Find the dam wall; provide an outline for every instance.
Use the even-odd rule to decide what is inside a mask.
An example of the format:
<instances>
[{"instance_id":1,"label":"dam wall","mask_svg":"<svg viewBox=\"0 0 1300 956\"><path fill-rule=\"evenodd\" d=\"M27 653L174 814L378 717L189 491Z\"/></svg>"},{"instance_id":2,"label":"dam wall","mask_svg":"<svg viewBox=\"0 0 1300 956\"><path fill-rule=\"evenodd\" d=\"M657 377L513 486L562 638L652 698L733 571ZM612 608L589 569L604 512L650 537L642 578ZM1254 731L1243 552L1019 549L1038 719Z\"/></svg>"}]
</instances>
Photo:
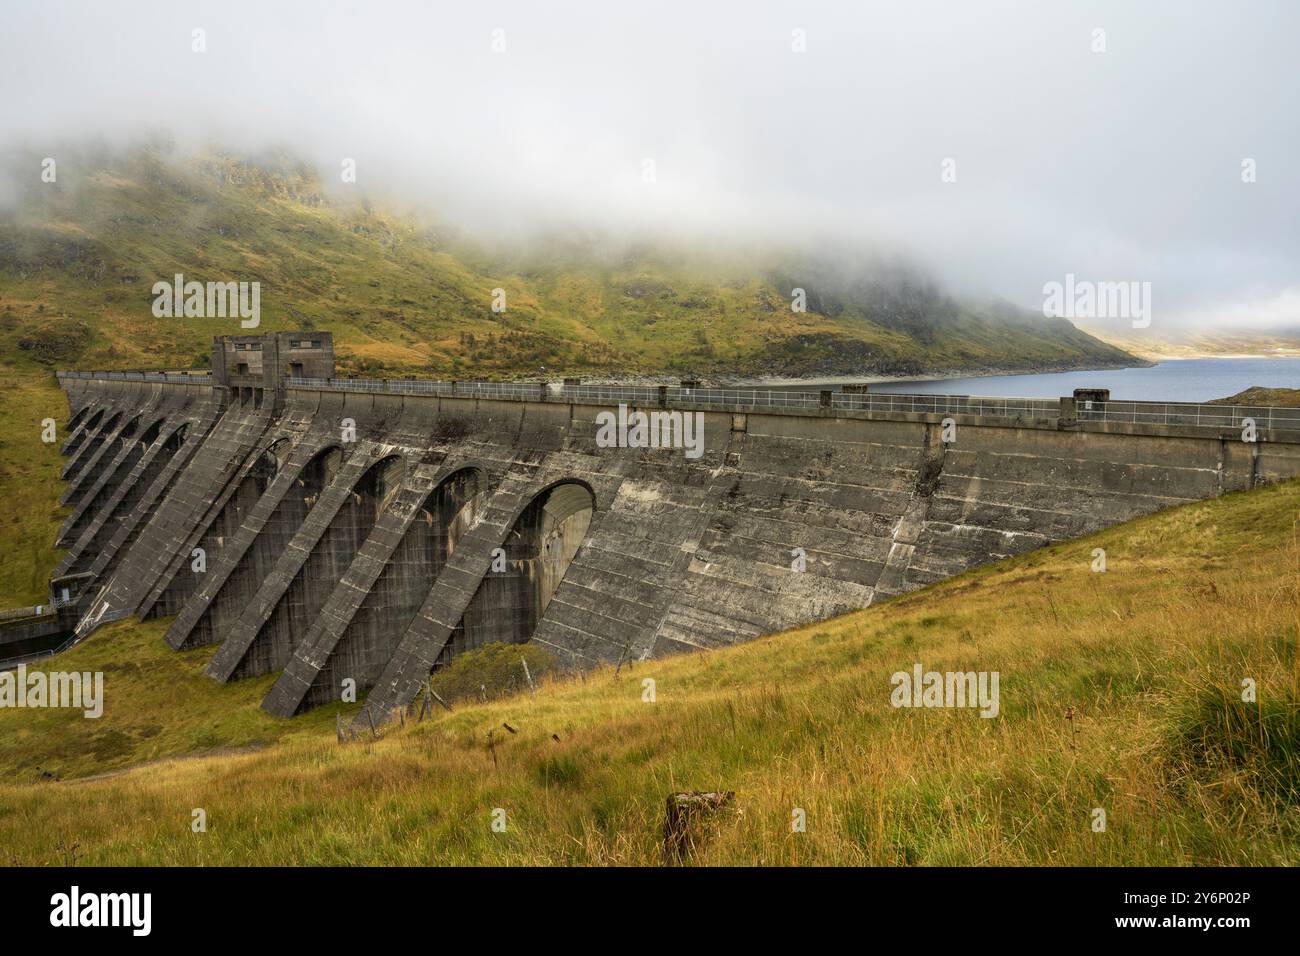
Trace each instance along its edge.
<instances>
[{"instance_id":1,"label":"dam wall","mask_svg":"<svg viewBox=\"0 0 1300 956\"><path fill-rule=\"evenodd\" d=\"M69 550L53 583L76 590L79 636L127 615L172 617L166 638L174 648L212 647L208 674L221 681L277 673L264 707L284 717L339 697L346 681L369 693L367 708L380 719L415 698L429 672L461 652L491 641L534 642L571 667L713 648L870 605L974 567L1168 507L1300 474L1300 410L1078 400L1031 400L891 395L344 380L290 374L304 368L331 371L324 345L302 362L293 354L307 332L265 349L266 367L229 373L231 345L222 339L215 375L61 373L70 408L67 479L79 502L62 533ZM679 447L607 447L621 405L625 416L655 412L700 425Z\"/></svg>"}]
</instances>

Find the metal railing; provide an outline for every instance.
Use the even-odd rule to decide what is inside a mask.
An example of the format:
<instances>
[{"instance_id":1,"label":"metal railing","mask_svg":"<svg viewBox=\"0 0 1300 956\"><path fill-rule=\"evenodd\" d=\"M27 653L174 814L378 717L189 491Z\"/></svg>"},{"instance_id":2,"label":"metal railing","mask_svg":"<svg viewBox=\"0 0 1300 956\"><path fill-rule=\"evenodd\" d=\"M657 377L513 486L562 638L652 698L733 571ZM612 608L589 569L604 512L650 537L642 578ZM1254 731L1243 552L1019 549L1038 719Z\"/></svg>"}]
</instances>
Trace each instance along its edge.
<instances>
[{"instance_id":1,"label":"metal railing","mask_svg":"<svg viewBox=\"0 0 1300 956\"><path fill-rule=\"evenodd\" d=\"M379 380L289 378L289 387L325 390L419 394L523 400L536 400L543 395L561 401L582 401L597 404L685 404L720 407L805 408L829 407L836 409L874 412L937 415L959 415L1028 421L1056 420L1062 416L1062 399L1046 399L882 392L829 391L829 406L821 391L594 385L545 386L540 383L453 382L406 379ZM1262 428L1300 429L1300 409L1277 406L1232 406L1173 402L1079 401L1076 408L1078 421L1213 427L1241 427L1248 417Z\"/></svg>"},{"instance_id":2,"label":"metal railing","mask_svg":"<svg viewBox=\"0 0 1300 956\"><path fill-rule=\"evenodd\" d=\"M287 381L288 387L304 389L535 400L543 396L561 401L581 401L596 404L625 404L650 405L664 401L671 403L723 407L817 408L826 405L821 391L594 385L549 386L542 383L500 383L465 381L458 382L405 379L328 379L291 377ZM933 395L909 395L894 393L853 393L829 391L829 408L939 414L943 413L1045 418L1055 418L1059 413L1059 401L1049 400Z\"/></svg>"},{"instance_id":3,"label":"metal railing","mask_svg":"<svg viewBox=\"0 0 1300 956\"><path fill-rule=\"evenodd\" d=\"M1241 428L1247 419L1253 420L1257 427L1300 430L1300 408L1272 406L1216 405L1188 403L1161 403L1106 400L1108 401L1077 402L1077 418L1081 421L1233 428Z\"/></svg>"},{"instance_id":4,"label":"metal railing","mask_svg":"<svg viewBox=\"0 0 1300 956\"><path fill-rule=\"evenodd\" d=\"M207 371L183 372L110 371L60 371L55 374L60 379L84 379L119 381L177 383L184 384L211 384L211 373Z\"/></svg>"},{"instance_id":5,"label":"metal railing","mask_svg":"<svg viewBox=\"0 0 1300 956\"><path fill-rule=\"evenodd\" d=\"M821 407L844 410L902 414L957 415L1026 421L1051 421L1062 417L1062 400L982 396L844 391L596 385L552 385L537 382L525 383L407 379L313 378L293 377L285 379L289 388L314 390L423 395L522 401L547 400L646 406L665 404L733 408L809 409ZM1077 400L1076 419L1082 422L1097 422L1226 428L1240 428L1248 418L1261 428L1300 430L1300 408L1098 400ZM212 381L210 372L64 372L57 373L60 378L207 384Z\"/></svg>"}]
</instances>

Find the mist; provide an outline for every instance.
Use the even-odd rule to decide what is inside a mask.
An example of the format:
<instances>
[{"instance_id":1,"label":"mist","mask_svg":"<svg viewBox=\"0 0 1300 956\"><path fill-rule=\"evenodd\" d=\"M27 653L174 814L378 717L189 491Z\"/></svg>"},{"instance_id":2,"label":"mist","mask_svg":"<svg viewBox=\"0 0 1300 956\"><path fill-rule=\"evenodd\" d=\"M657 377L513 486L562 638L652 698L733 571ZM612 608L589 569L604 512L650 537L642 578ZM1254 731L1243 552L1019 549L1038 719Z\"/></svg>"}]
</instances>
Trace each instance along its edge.
<instances>
[{"instance_id":1,"label":"mist","mask_svg":"<svg viewBox=\"0 0 1300 956\"><path fill-rule=\"evenodd\" d=\"M953 292L997 297L1039 311L1045 283L1064 278L1151 282L1154 327L1300 324L1300 92L1294 50L1300 7L1290 2L1198 3L660 3L622 8L607 3L228 2L12 3L0 11L0 146L54 156L78 141L101 140L122 147L162 131L182 150L285 148L318 166L333 192L434 216L485 240L514 240L547 235L592 235L742 248L781 246L885 252L920 265ZM355 162L356 182L341 178L346 160Z\"/></svg>"}]
</instances>

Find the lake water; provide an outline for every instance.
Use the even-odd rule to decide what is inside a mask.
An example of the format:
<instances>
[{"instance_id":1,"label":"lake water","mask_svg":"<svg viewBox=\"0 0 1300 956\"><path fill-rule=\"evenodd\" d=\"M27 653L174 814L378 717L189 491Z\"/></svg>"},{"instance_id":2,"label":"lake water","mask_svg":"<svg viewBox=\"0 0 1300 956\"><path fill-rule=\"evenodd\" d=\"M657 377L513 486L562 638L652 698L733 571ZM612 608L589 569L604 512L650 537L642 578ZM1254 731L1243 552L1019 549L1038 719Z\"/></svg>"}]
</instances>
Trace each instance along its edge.
<instances>
[{"instance_id":1,"label":"lake water","mask_svg":"<svg viewBox=\"0 0 1300 956\"><path fill-rule=\"evenodd\" d=\"M1230 396L1252 386L1300 388L1300 357L1228 358L1165 360L1151 367L935 380L900 380L870 384L870 390L884 392L959 394L976 396L1050 398L1070 395L1075 388L1092 387L1110 388L1114 400L1202 402ZM804 385L803 389L816 389L816 385Z\"/></svg>"}]
</instances>

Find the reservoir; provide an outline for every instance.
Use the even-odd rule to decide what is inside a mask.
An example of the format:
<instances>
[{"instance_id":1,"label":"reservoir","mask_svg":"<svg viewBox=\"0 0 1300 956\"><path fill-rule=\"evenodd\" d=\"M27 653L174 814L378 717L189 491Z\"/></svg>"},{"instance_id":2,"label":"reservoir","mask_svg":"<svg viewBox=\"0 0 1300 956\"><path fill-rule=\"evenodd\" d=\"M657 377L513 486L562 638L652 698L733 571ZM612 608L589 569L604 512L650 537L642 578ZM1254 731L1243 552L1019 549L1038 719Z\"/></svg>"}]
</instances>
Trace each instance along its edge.
<instances>
[{"instance_id":1,"label":"reservoir","mask_svg":"<svg viewBox=\"0 0 1300 956\"><path fill-rule=\"evenodd\" d=\"M1151 367L941 379L895 380L870 384L870 391L921 394L931 393L1003 397L1048 398L1071 395L1075 388L1109 388L1114 400L1199 402L1228 397L1252 386L1300 388L1300 357L1247 357L1164 360ZM838 386L803 385L801 389Z\"/></svg>"}]
</instances>

